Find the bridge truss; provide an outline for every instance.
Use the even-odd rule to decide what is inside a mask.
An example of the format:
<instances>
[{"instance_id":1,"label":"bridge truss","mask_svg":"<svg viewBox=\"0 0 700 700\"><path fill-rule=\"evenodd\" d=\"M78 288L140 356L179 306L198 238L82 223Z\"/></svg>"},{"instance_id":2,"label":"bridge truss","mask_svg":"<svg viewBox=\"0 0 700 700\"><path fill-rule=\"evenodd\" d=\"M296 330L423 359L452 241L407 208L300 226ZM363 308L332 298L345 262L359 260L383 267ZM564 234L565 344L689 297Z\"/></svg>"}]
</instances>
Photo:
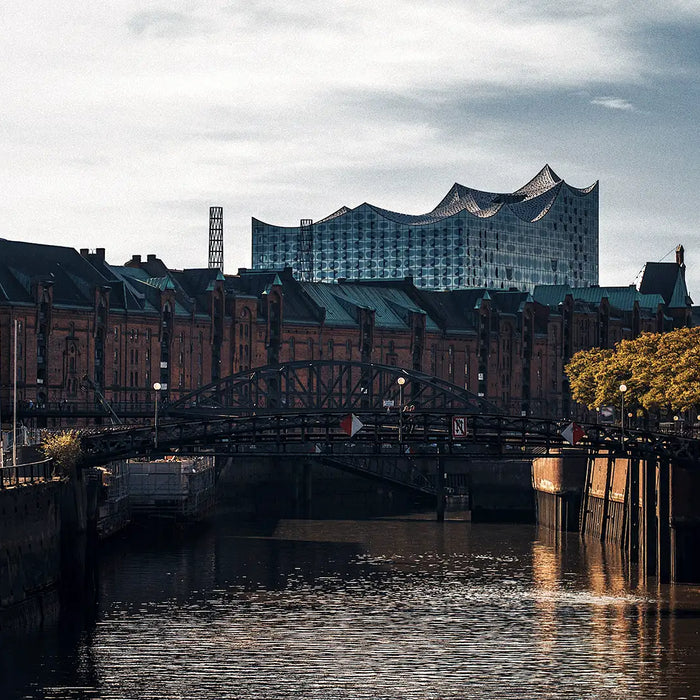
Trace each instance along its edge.
<instances>
[{"instance_id":1,"label":"bridge truss","mask_svg":"<svg viewBox=\"0 0 700 700\"><path fill-rule=\"evenodd\" d=\"M317 361L299 361L253 369L221 379L183 397L166 408L169 415L205 416L238 414L242 411L279 410L358 410L396 408L428 410L459 409L466 413L497 413L495 406L474 394L457 386L418 371L383 365L346 361L321 360Z\"/></svg>"},{"instance_id":2,"label":"bridge truss","mask_svg":"<svg viewBox=\"0 0 700 700\"><path fill-rule=\"evenodd\" d=\"M492 457L525 459L537 455L558 453L569 446L561 435L568 421L505 416L480 397L422 373L389 366L327 360L314 362L295 362L251 370L219 380L163 408L160 426L114 427L83 434L84 466L91 466L133 457L156 457L167 454L206 454L247 457L284 457L300 460L316 460L426 492L435 488L425 476L424 464L444 460ZM609 426L587 425L577 449L592 452L662 457L700 467L700 441L674 435L626 430ZM347 431L349 415L363 426L357 432Z\"/></svg>"}]
</instances>

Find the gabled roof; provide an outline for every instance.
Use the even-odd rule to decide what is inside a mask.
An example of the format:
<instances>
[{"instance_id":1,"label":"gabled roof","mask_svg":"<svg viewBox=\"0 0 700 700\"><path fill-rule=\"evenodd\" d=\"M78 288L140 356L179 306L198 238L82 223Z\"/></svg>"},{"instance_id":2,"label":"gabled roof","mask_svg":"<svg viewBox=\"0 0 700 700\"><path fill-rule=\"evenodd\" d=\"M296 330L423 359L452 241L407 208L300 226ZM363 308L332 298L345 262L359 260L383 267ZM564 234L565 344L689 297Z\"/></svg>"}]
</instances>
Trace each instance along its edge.
<instances>
[{"instance_id":1,"label":"gabled roof","mask_svg":"<svg viewBox=\"0 0 700 700\"><path fill-rule=\"evenodd\" d=\"M300 282L294 279L290 267L282 270L240 270L238 275L225 277L225 287L227 292L260 298L271 290L273 286L281 286L284 301L284 314L285 320L291 322L315 324L320 323L323 317L323 313L318 306L306 294Z\"/></svg>"},{"instance_id":2,"label":"gabled roof","mask_svg":"<svg viewBox=\"0 0 700 700\"><path fill-rule=\"evenodd\" d=\"M659 294L642 293L633 285L622 287L613 286L609 287L592 286L588 287L571 287L567 285L537 285L533 292L533 297L536 302L551 307L557 307L567 296L571 296L574 302L582 302L595 306L599 306L603 298L607 298L611 306L620 311L632 311L636 302L643 309L656 311L659 305L665 302Z\"/></svg>"},{"instance_id":3,"label":"gabled roof","mask_svg":"<svg viewBox=\"0 0 700 700\"><path fill-rule=\"evenodd\" d=\"M653 293L662 295L668 309L679 308L684 308L692 306L692 301L688 293L682 268L677 262L648 262L645 266L639 290L643 293Z\"/></svg>"},{"instance_id":4,"label":"gabled roof","mask_svg":"<svg viewBox=\"0 0 700 700\"><path fill-rule=\"evenodd\" d=\"M424 309L414 303L410 296L402 289L403 281L394 285L378 283L374 284L366 280L364 283L348 282L342 282L333 286L337 287L337 292L333 292L343 297L357 306L373 309L375 313L375 323L376 327L397 328L409 328L409 313L425 313ZM426 329L438 329L437 325L429 315L426 319Z\"/></svg>"},{"instance_id":5,"label":"gabled roof","mask_svg":"<svg viewBox=\"0 0 700 700\"><path fill-rule=\"evenodd\" d=\"M515 315L522 311L526 303L531 303L535 300L529 292L515 291L491 291L492 298L496 307L500 312Z\"/></svg>"},{"instance_id":6,"label":"gabled roof","mask_svg":"<svg viewBox=\"0 0 700 700\"><path fill-rule=\"evenodd\" d=\"M108 285L108 280L101 274L73 248L0 239L0 300L16 303L35 303L32 287L35 282L46 282L53 285L53 305L94 307L94 288Z\"/></svg>"},{"instance_id":7,"label":"gabled roof","mask_svg":"<svg viewBox=\"0 0 700 700\"><path fill-rule=\"evenodd\" d=\"M437 321L441 328L454 331L473 331L476 327L476 318L474 310L480 308L482 302L491 298L488 291L482 288L474 288L449 291L435 291L417 290L417 295L422 305Z\"/></svg>"},{"instance_id":8,"label":"gabled roof","mask_svg":"<svg viewBox=\"0 0 700 700\"><path fill-rule=\"evenodd\" d=\"M174 314L179 315L190 315L192 311L192 301L172 278L169 274L162 277L152 277L148 275L150 271L139 267L126 266L120 267L110 266L111 271L129 284L133 291L143 299L143 310L160 310L160 292L167 290L175 291L175 303Z\"/></svg>"}]
</instances>

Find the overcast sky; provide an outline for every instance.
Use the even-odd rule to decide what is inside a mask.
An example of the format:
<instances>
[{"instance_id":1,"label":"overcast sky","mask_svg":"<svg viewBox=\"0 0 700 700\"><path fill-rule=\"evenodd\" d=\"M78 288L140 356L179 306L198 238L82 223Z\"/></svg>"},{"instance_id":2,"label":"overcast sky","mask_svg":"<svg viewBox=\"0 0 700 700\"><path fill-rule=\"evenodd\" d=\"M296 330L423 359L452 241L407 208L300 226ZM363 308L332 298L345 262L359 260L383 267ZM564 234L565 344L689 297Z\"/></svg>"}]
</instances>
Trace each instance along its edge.
<instances>
[{"instance_id":1,"label":"overcast sky","mask_svg":"<svg viewBox=\"0 0 700 700\"><path fill-rule=\"evenodd\" d=\"M526 0L326 1L152 2L126 0L103 3L5 0L0 6L1 238L107 250L107 261L119 265L135 254L155 253L172 268L207 267L209 205L223 205L225 272L250 265L251 216L279 225L297 225L300 218L320 219L341 207L365 202L415 215L433 209L454 182L484 190L510 192L523 185L547 163L572 186L583 187L600 180L600 284L631 284L646 260L658 261L684 243L691 295L700 304L700 233L698 222L700 179L700 4L697 0L647 0L640 2Z\"/></svg>"}]
</instances>

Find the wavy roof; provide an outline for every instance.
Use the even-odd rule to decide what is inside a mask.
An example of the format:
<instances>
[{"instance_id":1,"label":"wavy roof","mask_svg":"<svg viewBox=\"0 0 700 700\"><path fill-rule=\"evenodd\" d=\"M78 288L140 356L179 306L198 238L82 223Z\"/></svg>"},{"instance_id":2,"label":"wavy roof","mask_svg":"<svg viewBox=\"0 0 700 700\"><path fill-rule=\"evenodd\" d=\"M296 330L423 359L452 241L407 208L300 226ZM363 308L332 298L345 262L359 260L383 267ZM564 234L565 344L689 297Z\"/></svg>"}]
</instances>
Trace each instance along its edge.
<instances>
[{"instance_id":1,"label":"wavy roof","mask_svg":"<svg viewBox=\"0 0 700 700\"><path fill-rule=\"evenodd\" d=\"M524 221L533 222L542 218L549 210L563 187L576 196L585 196L595 189L597 182L586 188L573 188L561 178L546 164L539 173L521 188L512 193L496 193L477 190L455 183L437 207L430 212L420 215L406 215L375 207L371 205L373 209L385 217L401 223L416 225L430 224L464 211L478 218L490 218L506 207L516 216Z\"/></svg>"},{"instance_id":2,"label":"wavy roof","mask_svg":"<svg viewBox=\"0 0 700 700\"><path fill-rule=\"evenodd\" d=\"M401 224L414 225L428 225L464 211L478 218L490 218L506 207L517 217L528 222L535 222L546 215L563 188L573 195L583 197L592 192L598 186L597 182L585 188L574 188L559 177L549 166L545 165L539 173L521 188L512 193L495 193L478 190L455 183L439 204L431 211L424 214L414 215L405 214L377 207L367 203L355 208L368 207L383 217ZM336 212L314 223L324 223L354 210L344 206Z\"/></svg>"}]
</instances>

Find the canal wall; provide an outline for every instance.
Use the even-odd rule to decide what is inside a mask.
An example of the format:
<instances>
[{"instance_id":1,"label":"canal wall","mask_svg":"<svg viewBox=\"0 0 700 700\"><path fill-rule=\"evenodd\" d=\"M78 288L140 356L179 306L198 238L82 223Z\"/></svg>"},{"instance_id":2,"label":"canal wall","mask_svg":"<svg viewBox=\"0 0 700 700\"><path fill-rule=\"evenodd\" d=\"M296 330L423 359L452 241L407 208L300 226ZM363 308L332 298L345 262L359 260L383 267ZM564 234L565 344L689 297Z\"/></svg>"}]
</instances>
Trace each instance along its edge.
<instances>
[{"instance_id":1,"label":"canal wall","mask_svg":"<svg viewBox=\"0 0 700 700\"><path fill-rule=\"evenodd\" d=\"M255 519L307 517L316 518L342 518L360 515L369 517L404 512L422 503L432 505L434 500L427 496L422 499L404 490L338 470L314 460L303 458L294 459L245 457L226 460L221 467L217 484L217 499L226 505L229 511L238 512L242 517Z\"/></svg>"},{"instance_id":2,"label":"canal wall","mask_svg":"<svg viewBox=\"0 0 700 700\"><path fill-rule=\"evenodd\" d=\"M561 531L579 531L580 508L586 473L587 460L585 453L573 452L569 454L536 458L532 463L532 485L534 489L537 523L546 527Z\"/></svg>"},{"instance_id":3,"label":"canal wall","mask_svg":"<svg viewBox=\"0 0 700 700\"><path fill-rule=\"evenodd\" d=\"M227 460L221 467L217 486L218 498L230 508L247 517L305 517L322 518L369 517L400 514L418 510L436 509L436 497L414 493L404 488L342 471L310 458L287 459L246 457ZM534 499L531 481L531 464L529 460L441 459L445 477L446 512L460 513L460 519L534 522ZM437 477L436 458L418 458L413 461L416 468L428 476Z\"/></svg>"},{"instance_id":4,"label":"canal wall","mask_svg":"<svg viewBox=\"0 0 700 700\"><path fill-rule=\"evenodd\" d=\"M61 501L63 486L61 480L54 481L0 490L0 629L41 627L45 621L57 620L58 610L58 585L60 577L61 545Z\"/></svg>"},{"instance_id":5,"label":"canal wall","mask_svg":"<svg viewBox=\"0 0 700 700\"><path fill-rule=\"evenodd\" d=\"M660 582L700 583L700 559L697 555L696 544L700 538L700 465L674 464L668 459L642 458L610 453L598 456L577 455L573 452L559 456L542 457L533 461L532 470L537 506L537 523L555 530L578 530L583 537L609 543L622 551L628 563L634 565L642 578L654 577Z\"/></svg>"},{"instance_id":6,"label":"canal wall","mask_svg":"<svg viewBox=\"0 0 700 700\"><path fill-rule=\"evenodd\" d=\"M26 484L0 490L0 632L27 632L56 624L63 603L83 596L88 548L89 516L92 498L82 476L74 475L70 478L58 478Z\"/></svg>"},{"instance_id":7,"label":"canal wall","mask_svg":"<svg viewBox=\"0 0 700 700\"><path fill-rule=\"evenodd\" d=\"M586 480L584 485L580 526L582 535L617 544L622 546L627 536L626 527L627 510L626 505L629 494L627 481L629 476L630 460L626 458L617 458L610 455L589 459Z\"/></svg>"}]
</instances>

